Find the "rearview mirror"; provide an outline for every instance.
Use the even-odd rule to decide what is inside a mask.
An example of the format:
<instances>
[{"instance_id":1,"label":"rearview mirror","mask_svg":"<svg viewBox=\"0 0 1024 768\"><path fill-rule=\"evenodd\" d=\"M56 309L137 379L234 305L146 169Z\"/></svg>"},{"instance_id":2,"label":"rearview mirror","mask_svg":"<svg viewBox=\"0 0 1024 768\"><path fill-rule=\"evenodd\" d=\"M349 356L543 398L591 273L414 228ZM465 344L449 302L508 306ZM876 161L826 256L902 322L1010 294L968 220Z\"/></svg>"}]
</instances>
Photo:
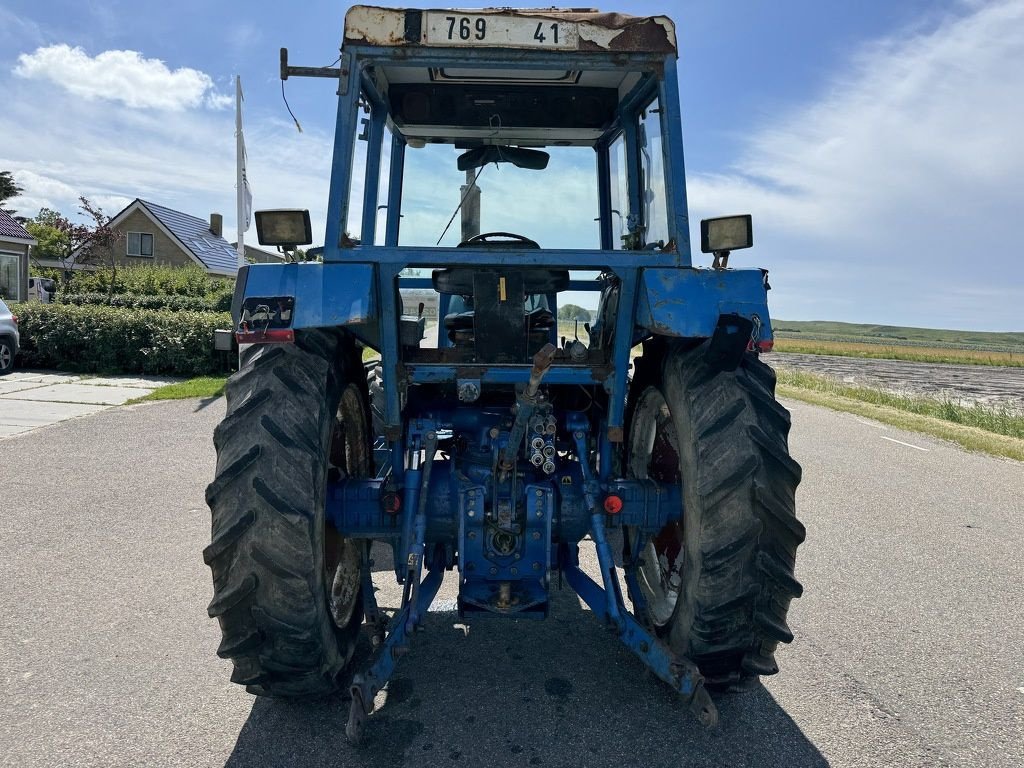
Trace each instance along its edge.
<instances>
[{"instance_id":1,"label":"rearview mirror","mask_svg":"<svg viewBox=\"0 0 1024 768\"><path fill-rule=\"evenodd\" d=\"M312 243L311 223L308 210L302 209L276 209L272 210L255 211L255 217L258 240L261 245L279 246L289 248Z\"/></svg>"},{"instance_id":2,"label":"rearview mirror","mask_svg":"<svg viewBox=\"0 0 1024 768\"><path fill-rule=\"evenodd\" d=\"M752 215L730 216L701 220L701 252L706 253L713 253L737 250L752 247Z\"/></svg>"},{"instance_id":3,"label":"rearview mirror","mask_svg":"<svg viewBox=\"0 0 1024 768\"><path fill-rule=\"evenodd\" d=\"M543 170L548 166L549 154L542 151L517 147L490 145L484 145L469 150L459 156L457 164L458 170L463 171L481 167L492 162L509 162L517 167L533 170Z\"/></svg>"}]
</instances>

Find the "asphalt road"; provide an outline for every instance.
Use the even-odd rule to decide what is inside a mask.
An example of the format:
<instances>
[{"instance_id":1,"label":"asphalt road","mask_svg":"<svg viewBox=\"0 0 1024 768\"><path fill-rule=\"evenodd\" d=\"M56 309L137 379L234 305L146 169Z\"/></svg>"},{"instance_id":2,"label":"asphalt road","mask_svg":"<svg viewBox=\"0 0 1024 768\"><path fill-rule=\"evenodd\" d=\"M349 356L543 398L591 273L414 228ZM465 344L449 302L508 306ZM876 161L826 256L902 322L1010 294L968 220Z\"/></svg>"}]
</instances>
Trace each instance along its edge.
<instances>
[{"instance_id":1,"label":"asphalt road","mask_svg":"<svg viewBox=\"0 0 1024 768\"><path fill-rule=\"evenodd\" d=\"M551 618L544 622L477 621L467 632L450 611L451 584L400 666L383 709L372 718L367 746L353 751L342 736L347 705L339 699L308 703L256 700L228 682L229 664L214 656L220 633L205 611L212 589L201 555L210 524L202 493L214 466L209 434L223 413L223 402L183 401L114 409L0 441L0 766L450 766L933 766L1021 766L1024 762L1024 527L1024 465L965 453L944 443L805 405L794 404L793 452L805 467L798 507L809 532L797 566L806 591L789 614L797 642L778 653L783 672L752 692L718 698L721 722L716 730L703 731L665 688L593 620L567 588L556 595ZM390 579L381 579L381 603L394 606L399 596Z\"/></svg>"}]
</instances>

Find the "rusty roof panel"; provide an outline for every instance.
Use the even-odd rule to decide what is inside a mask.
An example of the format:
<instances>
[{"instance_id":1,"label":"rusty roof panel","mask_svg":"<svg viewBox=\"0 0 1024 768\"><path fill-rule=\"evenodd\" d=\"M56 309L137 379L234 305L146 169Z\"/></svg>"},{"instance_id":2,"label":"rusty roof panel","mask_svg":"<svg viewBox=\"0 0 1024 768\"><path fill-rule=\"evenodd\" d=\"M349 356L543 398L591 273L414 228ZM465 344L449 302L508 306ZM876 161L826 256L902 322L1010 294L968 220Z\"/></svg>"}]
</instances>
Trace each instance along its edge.
<instances>
[{"instance_id":1,"label":"rusty roof panel","mask_svg":"<svg viewBox=\"0 0 1024 768\"><path fill-rule=\"evenodd\" d=\"M432 45L426 38L426 18L428 14L443 13L447 14L491 17L513 20L518 18L545 19L572 25L579 35L574 50L591 51L656 53L677 53L674 23L666 16L641 17L617 13L605 13L590 9L519 9L497 8L469 9L400 9L361 5L354 5L346 15L344 38L346 43L380 46L401 46ZM480 47L510 47L506 44L485 41L474 43Z\"/></svg>"}]
</instances>

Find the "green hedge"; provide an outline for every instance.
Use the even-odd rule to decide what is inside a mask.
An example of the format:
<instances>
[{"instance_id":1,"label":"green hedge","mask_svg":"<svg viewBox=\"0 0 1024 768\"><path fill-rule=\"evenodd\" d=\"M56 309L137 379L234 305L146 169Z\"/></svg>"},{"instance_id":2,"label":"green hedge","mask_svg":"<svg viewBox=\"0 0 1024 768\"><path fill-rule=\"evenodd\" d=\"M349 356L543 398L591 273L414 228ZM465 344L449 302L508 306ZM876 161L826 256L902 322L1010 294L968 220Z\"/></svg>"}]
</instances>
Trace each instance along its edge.
<instances>
[{"instance_id":1,"label":"green hedge","mask_svg":"<svg viewBox=\"0 0 1024 768\"><path fill-rule=\"evenodd\" d=\"M32 302L17 305L11 309L18 316L21 335L21 365L25 367L56 368L80 372L102 373L155 374L195 376L228 372L233 356L213 351L213 331L217 328L231 328L229 313L134 309L105 306L79 306L68 304L43 304Z\"/></svg>"},{"instance_id":2,"label":"green hedge","mask_svg":"<svg viewBox=\"0 0 1024 768\"><path fill-rule=\"evenodd\" d=\"M62 304L85 305L98 305L134 309L142 309L205 312L222 312L231 311L232 293L224 293L203 297L175 295L106 294L102 293L85 293L83 294L58 294L57 301Z\"/></svg>"},{"instance_id":3,"label":"green hedge","mask_svg":"<svg viewBox=\"0 0 1024 768\"><path fill-rule=\"evenodd\" d=\"M154 265L119 267L114 276L109 268L90 270L73 270L66 285L63 271L58 269L33 269L31 274L50 277L56 280L60 291L71 294L109 293L112 280L114 294L189 296L201 298L232 292L234 287L234 278L212 276L196 265L175 267Z\"/></svg>"}]
</instances>

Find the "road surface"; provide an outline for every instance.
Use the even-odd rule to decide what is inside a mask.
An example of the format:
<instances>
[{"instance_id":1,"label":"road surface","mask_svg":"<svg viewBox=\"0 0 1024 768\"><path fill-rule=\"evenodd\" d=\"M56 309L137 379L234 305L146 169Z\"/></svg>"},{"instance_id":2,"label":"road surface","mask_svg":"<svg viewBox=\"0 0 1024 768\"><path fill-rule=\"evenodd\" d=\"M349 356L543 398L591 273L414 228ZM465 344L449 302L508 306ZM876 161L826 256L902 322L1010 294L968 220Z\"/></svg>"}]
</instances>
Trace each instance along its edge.
<instances>
[{"instance_id":1,"label":"road surface","mask_svg":"<svg viewBox=\"0 0 1024 768\"><path fill-rule=\"evenodd\" d=\"M551 618L544 622L477 621L467 631L451 611L452 582L397 672L384 708L372 718L367 746L353 751L342 736L347 705L339 699L308 703L256 700L228 682L229 664L214 656L220 630L205 614L212 587L200 554L210 531L202 491L214 468L210 434L223 412L223 400L147 404L114 409L0 441L3 510L0 522L0 763L4 766L461 766L696 766L1019 766L1024 764L1024 527L1021 522L1024 465L963 452L948 444L810 406L794 403L793 452L805 467L798 505L809 535L799 554L798 575L807 589L789 614L797 640L778 654L782 672L751 693L718 698L722 723L713 731L702 730L669 692L597 623L567 588L556 595ZM380 600L394 606L399 593L385 577Z\"/></svg>"}]
</instances>

